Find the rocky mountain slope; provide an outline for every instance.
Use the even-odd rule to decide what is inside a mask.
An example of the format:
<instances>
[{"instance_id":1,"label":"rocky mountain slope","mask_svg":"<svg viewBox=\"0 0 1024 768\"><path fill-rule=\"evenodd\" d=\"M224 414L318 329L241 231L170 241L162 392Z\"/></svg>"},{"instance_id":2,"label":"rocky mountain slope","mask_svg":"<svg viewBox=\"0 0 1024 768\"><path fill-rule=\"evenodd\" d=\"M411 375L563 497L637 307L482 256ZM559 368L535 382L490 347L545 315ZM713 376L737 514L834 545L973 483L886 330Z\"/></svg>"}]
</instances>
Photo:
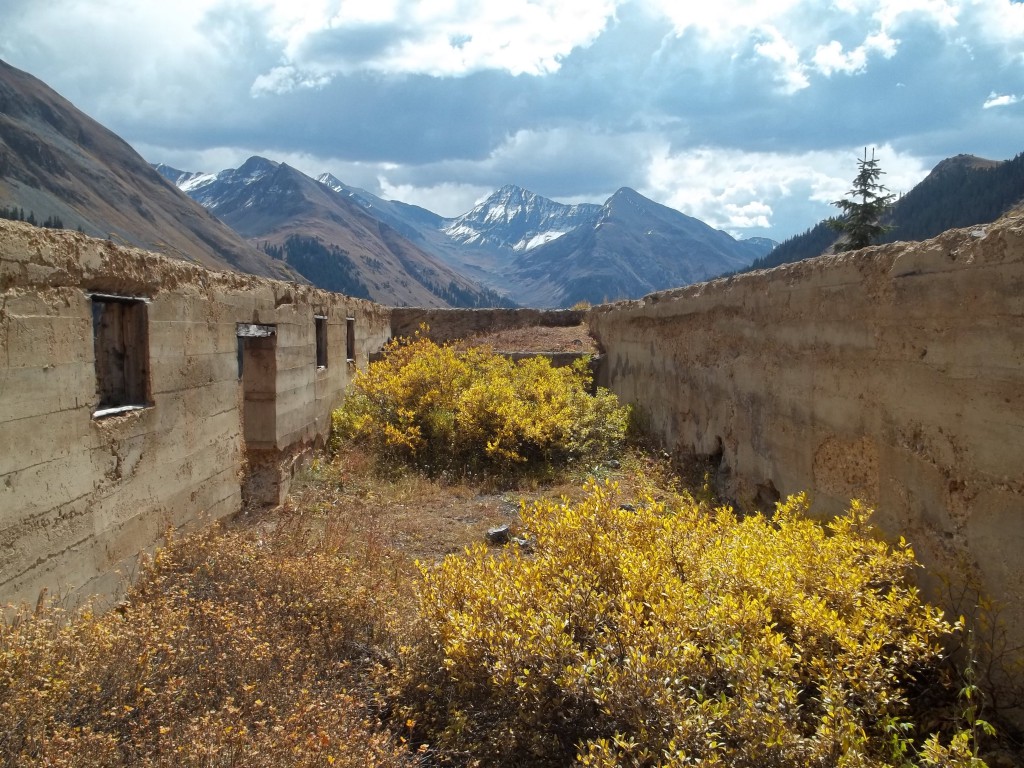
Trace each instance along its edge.
<instances>
[{"instance_id":1,"label":"rocky mountain slope","mask_svg":"<svg viewBox=\"0 0 1024 768\"><path fill-rule=\"evenodd\" d=\"M961 228L994 221L1024 199L1024 152L1009 161L995 161L964 154L945 159L935 166L928 176L895 203L886 223L893 228L880 241L885 242L926 240L952 228ZM818 256L830 251L837 240L837 233L823 221L801 234L787 240L770 253L755 262L751 268L767 268Z\"/></svg>"},{"instance_id":2,"label":"rocky mountain slope","mask_svg":"<svg viewBox=\"0 0 1024 768\"><path fill-rule=\"evenodd\" d=\"M506 306L510 302L474 282L412 242L402 231L405 227L374 216L350 197L285 164L254 156L237 169L228 169L215 174L188 173L159 164L157 171L244 237L289 265L320 287L373 299L384 304L422 306Z\"/></svg>"},{"instance_id":3,"label":"rocky mountain slope","mask_svg":"<svg viewBox=\"0 0 1024 768\"><path fill-rule=\"evenodd\" d=\"M527 306L569 306L578 301L597 303L607 299L636 298L650 292L698 281L742 268L772 250L776 243L761 237L743 242L679 212L652 202L633 190L622 189L604 204L563 205L513 185L502 187L462 216L448 220L414 206L382 200L363 190L351 189L327 173L319 179L359 203L368 212L395 227L453 267L498 290L506 291L515 302Z\"/></svg>"},{"instance_id":4,"label":"rocky mountain slope","mask_svg":"<svg viewBox=\"0 0 1024 768\"><path fill-rule=\"evenodd\" d=\"M593 224L576 228L562 236L528 251L516 260L514 276L527 303L542 306L569 306L581 301L596 303L619 299L636 298L669 286L676 287L702 281L726 272L745 267L773 245L739 241L699 220L653 202L631 189L621 188L601 207Z\"/></svg>"},{"instance_id":5,"label":"rocky mountain slope","mask_svg":"<svg viewBox=\"0 0 1024 768\"><path fill-rule=\"evenodd\" d=\"M443 230L454 242L464 245L476 245L501 251L525 252L546 244L580 227L594 226L601 212L601 206L592 204L564 205L540 196L514 185L505 185L465 214L447 223Z\"/></svg>"},{"instance_id":6,"label":"rocky mountain slope","mask_svg":"<svg viewBox=\"0 0 1024 768\"><path fill-rule=\"evenodd\" d=\"M453 221L421 207L394 200L384 200L363 189L348 186L328 172L316 177L318 181L348 199L371 216L393 228L420 248L433 255L457 271L504 296L510 295L511 291L504 274L504 256L496 250L471 244L457 243L443 231Z\"/></svg>"},{"instance_id":7,"label":"rocky mountain slope","mask_svg":"<svg viewBox=\"0 0 1024 768\"><path fill-rule=\"evenodd\" d=\"M286 279L298 277L284 262L276 261L256 249L200 206L165 182L130 146L37 79L0 61L0 209L22 212L39 222L59 221L61 226L196 262L215 269L231 269Z\"/></svg>"}]
</instances>

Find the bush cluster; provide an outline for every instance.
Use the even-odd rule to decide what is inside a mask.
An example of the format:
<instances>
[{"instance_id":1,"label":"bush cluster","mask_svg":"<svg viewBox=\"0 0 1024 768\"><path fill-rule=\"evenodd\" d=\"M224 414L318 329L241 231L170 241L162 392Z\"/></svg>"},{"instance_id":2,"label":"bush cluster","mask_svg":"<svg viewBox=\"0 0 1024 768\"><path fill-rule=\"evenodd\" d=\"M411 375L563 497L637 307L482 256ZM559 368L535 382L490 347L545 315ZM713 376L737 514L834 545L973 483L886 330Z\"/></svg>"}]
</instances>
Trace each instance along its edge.
<instances>
[{"instance_id":1,"label":"bush cluster","mask_svg":"<svg viewBox=\"0 0 1024 768\"><path fill-rule=\"evenodd\" d=\"M63 623L60 613L45 610L0 626L0 766L341 766L402 766L416 763L409 750L377 724L364 703L371 698L359 685L369 664L367 649L386 655L392 643L380 633L395 602L376 570L329 547L285 547L214 530L164 548L120 609Z\"/></svg>"},{"instance_id":2,"label":"bush cluster","mask_svg":"<svg viewBox=\"0 0 1024 768\"><path fill-rule=\"evenodd\" d=\"M394 340L385 347L383 358L357 374L344 405L332 415L335 439L353 438L369 446L381 459L408 462L432 474L481 475L510 478L532 472L546 472L605 453L623 441L629 413L607 389L590 395L591 376L585 362L562 368L553 367L547 358L539 357L515 362L482 346L462 352L436 344L418 332L413 338Z\"/></svg>"},{"instance_id":3,"label":"bush cluster","mask_svg":"<svg viewBox=\"0 0 1024 768\"><path fill-rule=\"evenodd\" d=\"M532 549L509 548L497 556L481 546L423 568L419 598L422 636L404 650L404 695L421 736L450 754L467 756L483 765L582 766L714 766L745 767L972 765L968 735L958 736L951 748L915 732L908 692L934 682L940 640L951 630L940 611L923 603L903 579L916 562L909 546L890 547L870 536L869 511L854 502L848 513L825 526L806 517L806 498L796 495L780 505L774 517L738 517L727 509L712 510L683 496L670 505L647 498L623 505L613 484L592 484L582 502L539 502L521 511Z\"/></svg>"}]
</instances>

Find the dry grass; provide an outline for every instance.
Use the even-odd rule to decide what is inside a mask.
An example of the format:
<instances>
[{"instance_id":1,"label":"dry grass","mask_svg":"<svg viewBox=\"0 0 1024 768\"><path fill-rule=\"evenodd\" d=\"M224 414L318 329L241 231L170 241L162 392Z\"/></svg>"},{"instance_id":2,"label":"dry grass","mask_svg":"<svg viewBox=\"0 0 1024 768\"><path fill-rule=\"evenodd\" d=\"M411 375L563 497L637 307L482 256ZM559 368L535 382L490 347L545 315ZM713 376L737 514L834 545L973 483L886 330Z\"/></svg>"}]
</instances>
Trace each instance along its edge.
<instances>
[{"instance_id":1,"label":"dry grass","mask_svg":"<svg viewBox=\"0 0 1024 768\"><path fill-rule=\"evenodd\" d=\"M452 344L458 349L465 349L476 346L489 346L499 352L575 352L595 354L599 351L596 342L590 334L589 327L585 323L577 326L559 327L546 327L542 326L504 330L472 337Z\"/></svg>"},{"instance_id":2,"label":"dry grass","mask_svg":"<svg viewBox=\"0 0 1024 768\"><path fill-rule=\"evenodd\" d=\"M368 457L345 449L331 462L317 463L298 484L290 501L278 510L250 516L168 544L145 571L120 608L102 615L83 614L71 620L55 608L26 613L0 628L0 766L409 766L428 759L403 742L409 731L403 722L393 724L382 684L413 619L414 560L433 561L483 539L488 527L518 521L519 500L580 493L575 477L555 486L500 493L464 485L445 485L413 472L388 478L375 475ZM591 469L599 476L617 474L628 484L643 471L660 471L651 460L631 455L617 471L601 465Z\"/></svg>"},{"instance_id":3,"label":"dry grass","mask_svg":"<svg viewBox=\"0 0 1024 768\"><path fill-rule=\"evenodd\" d=\"M365 679L392 654L396 604L389 599L392 588L407 581L367 544L358 555L343 554L326 526L315 541L295 534L306 529L289 521L271 531L214 529L164 548L119 609L101 616L86 614L65 624L57 611L25 616L0 631L0 758L3 765L118 766L370 766L403 766L415 762L397 737L379 726Z\"/></svg>"},{"instance_id":4,"label":"dry grass","mask_svg":"<svg viewBox=\"0 0 1024 768\"><path fill-rule=\"evenodd\" d=\"M488 528L506 523L519 527L520 502L552 498L582 499L584 476L618 480L625 498L644 492L654 497L675 495L674 474L666 458L628 450L615 460L579 469L556 484L511 491L431 480L413 471L381 478L370 458L348 447L330 461L317 462L298 482L288 503L276 510L253 515L169 544L148 568L121 608L101 616L86 615L71 620L52 609L0 627L0 766L398 766L469 765L468 759L409 742L418 728L403 716L393 673L402 669L400 647L415 638L417 560L431 564L484 539Z\"/></svg>"},{"instance_id":5,"label":"dry grass","mask_svg":"<svg viewBox=\"0 0 1024 768\"><path fill-rule=\"evenodd\" d=\"M360 450L345 446L331 462L316 464L295 486L287 503L272 516L274 521L291 516L307 525L318 519L330 528L332 538L351 547L365 547L370 541L409 561L433 561L485 539L487 529L505 524L518 525L520 502L531 503L543 498L580 498L585 477L616 479L628 494L647 482L666 488L674 484L674 470L667 459L633 450L625 451L617 461L578 468L555 483L544 485L532 484L510 491L497 491L487 484L480 486L462 482L453 484L429 478L413 470L387 477L375 473L373 460Z\"/></svg>"}]
</instances>

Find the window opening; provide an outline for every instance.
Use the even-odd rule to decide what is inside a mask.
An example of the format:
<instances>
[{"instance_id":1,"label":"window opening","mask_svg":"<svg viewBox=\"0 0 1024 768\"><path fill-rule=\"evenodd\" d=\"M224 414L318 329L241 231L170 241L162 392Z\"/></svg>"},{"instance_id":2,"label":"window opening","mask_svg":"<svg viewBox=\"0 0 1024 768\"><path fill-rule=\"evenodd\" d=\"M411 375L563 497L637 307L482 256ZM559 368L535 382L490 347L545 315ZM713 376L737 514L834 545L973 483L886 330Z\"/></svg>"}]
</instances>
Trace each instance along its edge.
<instances>
[{"instance_id":1,"label":"window opening","mask_svg":"<svg viewBox=\"0 0 1024 768\"><path fill-rule=\"evenodd\" d=\"M236 329L241 357L239 364L243 403L243 435L248 448L265 448L275 446L277 425L276 390L277 365L276 356L276 326L238 323Z\"/></svg>"},{"instance_id":2,"label":"window opening","mask_svg":"<svg viewBox=\"0 0 1024 768\"><path fill-rule=\"evenodd\" d=\"M149 407L149 354L147 324L147 300L139 298L95 294L91 296L95 367L97 386L97 403L93 418Z\"/></svg>"},{"instance_id":3,"label":"window opening","mask_svg":"<svg viewBox=\"0 0 1024 768\"><path fill-rule=\"evenodd\" d=\"M265 338L276 334L276 326L270 325L264 325L249 323L236 323L237 351L237 378L242 381L244 371L245 349L245 344L244 340L247 338Z\"/></svg>"},{"instance_id":4,"label":"window opening","mask_svg":"<svg viewBox=\"0 0 1024 768\"><path fill-rule=\"evenodd\" d=\"M316 364L318 368L326 368L328 364L327 343L327 331L328 325L326 316L314 316L315 325L316 347Z\"/></svg>"},{"instance_id":5,"label":"window opening","mask_svg":"<svg viewBox=\"0 0 1024 768\"><path fill-rule=\"evenodd\" d=\"M346 354L348 362L355 362L355 317L346 317Z\"/></svg>"}]
</instances>

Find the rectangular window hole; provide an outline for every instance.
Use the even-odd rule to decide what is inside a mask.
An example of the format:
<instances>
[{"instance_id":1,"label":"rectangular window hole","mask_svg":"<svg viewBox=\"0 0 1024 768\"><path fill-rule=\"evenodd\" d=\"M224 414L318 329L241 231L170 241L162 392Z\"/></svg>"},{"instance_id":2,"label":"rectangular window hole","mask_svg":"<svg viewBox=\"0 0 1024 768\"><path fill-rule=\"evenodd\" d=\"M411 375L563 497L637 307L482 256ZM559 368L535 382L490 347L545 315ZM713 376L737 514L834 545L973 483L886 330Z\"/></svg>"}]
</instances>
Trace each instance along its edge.
<instances>
[{"instance_id":1,"label":"rectangular window hole","mask_svg":"<svg viewBox=\"0 0 1024 768\"><path fill-rule=\"evenodd\" d=\"M355 362L356 349L355 340L355 317L346 317L346 357L348 362Z\"/></svg>"},{"instance_id":2,"label":"rectangular window hole","mask_svg":"<svg viewBox=\"0 0 1024 768\"><path fill-rule=\"evenodd\" d=\"M316 364L318 368L326 368L328 364L327 326L327 316L314 316L315 325L316 347Z\"/></svg>"},{"instance_id":3,"label":"rectangular window hole","mask_svg":"<svg viewBox=\"0 0 1024 768\"><path fill-rule=\"evenodd\" d=\"M97 418L147 407L151 404L149 388L149 352L147 318L147 304L146 299L95 294L91 296L95 367L97 386L97 404L93 416Z\"/></svg>"},{"instance_id":4,"label":"rectangular window hole","mask_svg":"<svg viewBox=\"0 0 1024 768\"><path fill-rule=\"evenodd\" d=\"M236 323L237 349L237 375L239 380L242 380L244 372L245 346L245 339L257 339L270 337L276 335L276 326L272 325L265 325L250 323Z\"/></svg>"}]
</instances>

